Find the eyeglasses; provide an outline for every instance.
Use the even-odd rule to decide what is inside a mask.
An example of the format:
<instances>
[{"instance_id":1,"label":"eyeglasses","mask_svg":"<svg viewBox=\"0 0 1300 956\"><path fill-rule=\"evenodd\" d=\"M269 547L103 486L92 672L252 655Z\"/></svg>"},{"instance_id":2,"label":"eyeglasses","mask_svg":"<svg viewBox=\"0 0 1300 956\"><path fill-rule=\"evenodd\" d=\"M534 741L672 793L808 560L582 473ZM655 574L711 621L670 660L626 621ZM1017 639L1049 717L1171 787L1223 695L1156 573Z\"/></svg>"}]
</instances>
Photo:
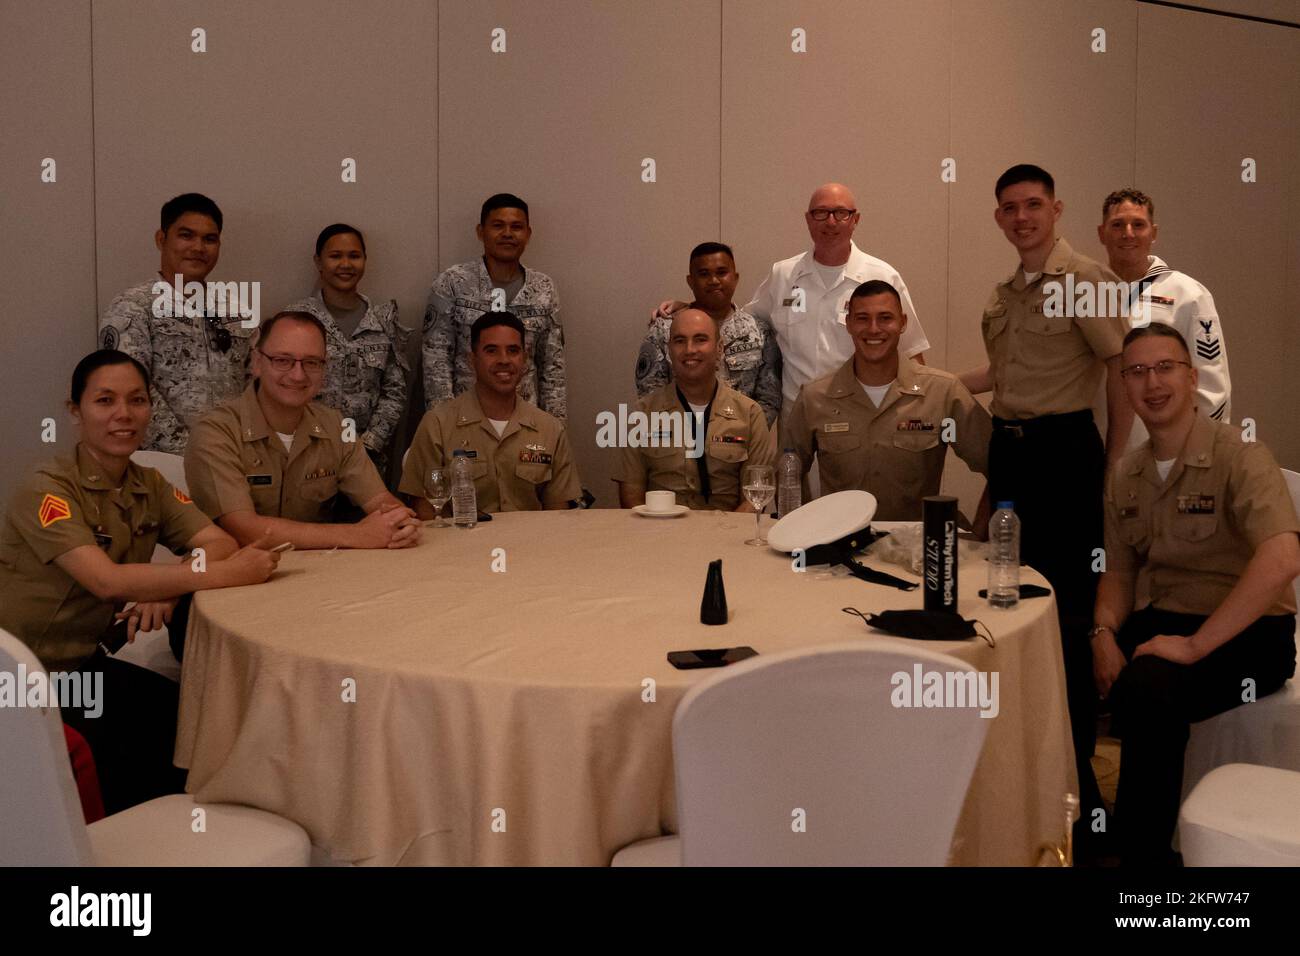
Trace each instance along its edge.
<instances>
[{"instance_id":1,"label":"eyeglasses","mask_svg":"<svg viewBox=\"0 0 1300 956\"><path fill-rule=\"evenodd\" d=\"M209 346L215 348L222 353L228 352L232 346L233 342L231 333L222 325L219 317L213 316L205 316L206 328L209 334Z\"/></svg>"},{"instance_id":2,"label":"eyeglasses","mask_svg":"<svg viewBox=\"0 0 1300 956\"><path fill-rule=\"evenodd\" d=\"M832 209L820 208L809 209L808 213L814 220L819 222L826 221L829 217L833 216L836 222L842 223L848 221L852 216L856 214L857 210L848 208L840 207Z\"/></svg>"},{"instance_id":3,"label":"eyeglasses","mask_svg":"<svg viewBox=\"0 0 1300 956\"><path fill-rule=\"evenodd\" d=\"M1152 365L1135 364L1121 369L1121 375L1126 379L1138 378L1143 380L1149 371L1155 371L1158 377L1164 378L1172 374L1177 366L1184 366L1191 367L1190 363L1185 361L1163 360Z\"/></svg>"},{"instance_id":4,"label":"eyeglasses","mask_svg":"<svg viewBox=\"0 0 1300 956\"><path fill-rule=\"evenodd\" d=\"M258 347L257 351L269 361L273 369L279 372L286 372L293 369L295 365L300 364L306 374L320 374L326 366L326 359L311 357L300 359L285 355L270 355Z\"/></svg>"}]
</instances>

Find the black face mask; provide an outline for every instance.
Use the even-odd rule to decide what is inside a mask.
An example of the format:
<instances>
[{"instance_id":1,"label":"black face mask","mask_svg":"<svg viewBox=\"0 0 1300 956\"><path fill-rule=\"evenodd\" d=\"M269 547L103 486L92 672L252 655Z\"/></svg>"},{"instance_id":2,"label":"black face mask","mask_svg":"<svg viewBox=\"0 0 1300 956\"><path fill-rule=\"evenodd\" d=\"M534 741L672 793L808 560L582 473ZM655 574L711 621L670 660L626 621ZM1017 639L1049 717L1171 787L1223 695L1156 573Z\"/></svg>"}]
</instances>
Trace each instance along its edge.
<instances>
[{"instance_id":1,"label":"black face mask","mask_svg":"<svg viewBox=\"0 0 1300 956\"><path fill-rule=\"evenodd\" d=\"M856 608L842 608L844 612L860 617L867 625L892 635L910 639L953 641L964 640L978 636L984 639L991 647L996 645L991 633L981 622L967 620L956 614L921 609L889 610L876 614L864 614ZM977 631L977 624L984 628L984 634Z\"/></svg>"}]
</instances>

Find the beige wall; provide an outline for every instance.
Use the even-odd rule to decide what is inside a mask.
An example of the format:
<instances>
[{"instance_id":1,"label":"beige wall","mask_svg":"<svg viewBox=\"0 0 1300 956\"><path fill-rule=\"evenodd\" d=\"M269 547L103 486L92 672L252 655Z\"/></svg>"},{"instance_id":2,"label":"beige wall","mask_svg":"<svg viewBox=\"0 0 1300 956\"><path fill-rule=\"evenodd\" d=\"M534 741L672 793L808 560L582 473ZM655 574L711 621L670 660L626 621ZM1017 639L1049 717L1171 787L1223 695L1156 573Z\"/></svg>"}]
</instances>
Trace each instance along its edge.
<instances>
[{"instance_id":1,"label":"beige wall","mask_svg":"<svg viewBox=\"0 0 1300 956\"><path fill-rule=\"evenodd\" d=\"M183 190L205 191L222 205L227 221L217 278L262 281L264 313L312 288L311 242L322 225L344 219L365 230L371 258L362 291L398 300L405 323L417 328L435 271L478 254L472 233L480 200L499 189L520 193L531 203L535 236L525 262L557 279L568 348L571 429L585 483L605 505L614 503L609 456L594 447L594 414L631 398L635 352L653 302L684 293L685 257L693 244L716 237L736 245L744 299L774 261L805 249L804 201L818 182L839 178L855 188L864 213L858 244L897 266L909 283L937 364L959 371L984 362L977 317L991 284L1015 267L1014 254L991 221L993 180L1008 164L1032 160L1054 171L1066 210L1060 229L1080 251L1102 256L1094 235L1102 196L1129 182L1155 194L1163 232L1156 251L1209 286L1218 300L1231 355L1236 417L1252 416L1284 464L1300 470L1300 429L1285 357L1298 351L1296 115L1289 105L1300 60L1298 30L1121 0L938 0L799 3L780 0L676 0L651 3L378 0L374 2L98 0L9 8L3 34L2 261L17 302L0 326L4 351L1 492L42 453L39 420L58 413L72 363L94 345L95 316L121 288L149 278L158 264L152 238L161 201ZM956 460L947 484L969 500L979 486ZM40 158L59 158L59 183L39 183ZM1241 157L1258 159L1259 183L1240 183ZM190 29L206 28L208 53L190 53ZM358 183L339 181L344 156L358 160ZM507 29L507 53L489 51L492 28ZM1089 51L1093 28L1107 30L1107 53ZM792 29L806 30L808 53L790 52ZM939 181L944 157L957 159L957 182ZM658 181L642 183L640 162L654 157ZM1270 17L1266 0L1232 6Z\"/></svg>"}]
</instances>

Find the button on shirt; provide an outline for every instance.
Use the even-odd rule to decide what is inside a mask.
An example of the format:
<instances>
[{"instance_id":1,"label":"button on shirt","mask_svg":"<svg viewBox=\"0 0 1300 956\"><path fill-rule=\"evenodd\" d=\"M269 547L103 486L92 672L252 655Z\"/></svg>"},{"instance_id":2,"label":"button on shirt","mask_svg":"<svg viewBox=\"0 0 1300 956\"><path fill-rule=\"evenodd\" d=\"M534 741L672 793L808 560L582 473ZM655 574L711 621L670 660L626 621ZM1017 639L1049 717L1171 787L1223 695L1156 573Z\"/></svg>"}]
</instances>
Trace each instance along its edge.
<instances>
[{"instance_id":1,"label":"button on shirt","mask_svg":"<svg viewBox=\"0 0 1300 956\"><path fill-rule=\"evenodd\" d=\"M782 395L786 405L794 402L801 386L832 372L853 354L853 343L844 328L849 298L860 283L874 279L889 282L898 292L908 321L899 343L899 355L908 359L930 347L908 291L899 273L887 263L865 253L853 244L839 281L829 289L825 286L811 251L774 264L745 311L771 323L783 358Z\"/></svg>"},{"instance_id":2,"label":"button on shirt","mask_svg":"<svg viewBox=\"0 0 1300 956\"><path fill-rule=\"evenodd\" d=\"M427 497L426 482L432 469L445 469L450 484L454 450L468 449L479 511L492 513L506 511L537 511L544 507L559 508L583 495L578 474L563 424L524 399L516 399L516 407L500 436L482 410L474 388L424 413L403 468L399 492L419 498Z\"/></svg>"},{"instance_id":3,"label":"button on shirt","mask_svg":"<svg viewBox=\"0 0 1300 956\"><path fill-rule=\"evenodd\" d=\"M79 444L74 455L41 466L15 491L0 534L0 625L28 645L48 669L72 669L92 653L100 636L113 620L115 606L98 598L53 562L61 555L82 546L99 546L115 564L150 563L157 543L178 551L211 523L189 498L172 486L157 470L129 463L119 490L112 487L94 458Z\"/></svg>"},{"instance_id":4,"label":"button on shirt","mask_svg":"<svg viewBox=\"0 0 1300 956\"><path fill-rule=\"evenodd\" d=\"M1107 571L1126 573L1140 572L1147 576L1152 605L1162 610L1197 615L1211 615L1235 586L1258 546L1278 533L1300 532L1300 524L1282 473L1268 449L1260 442L1243 442L1238 428L1206 419L1199 411L1184 448L1164 481L1160 479L1150 443L1125 457L1112 475L1106 498L1105 533ZM1287 585L1266 613L1273 615L1295 614L1296 606L1293 590Z\"/></svg>"},{"instance_id":5,"label":"button on shirt","mask_svg":"<svg viewBox=\"0 0 1300 956\"><path fill-rule=\"evenodd\" d=\"M989 415L955 376L945 371L900 360L898 376L877 408L854 374L853 359L849 359L839 370L804 387L791 412L782 440L796 450L806 472L817 455L822 494L846 490L865 490L877 497L877 519L915 521L921 518L923 496L939 494L947 446L944 441L945 419L952 419L952 447L973 471L986 475L992 426Z\"/></svg>"},{"instance_id":6,"label":"button on shirt","mask_svg":"<svg viewBox=\"0 0 1300 956\"><path fill-rule=\"evenodd\" d=\"M324 524L332 519L332 500L341 492L359 507L387 490L358 437L347 442L340 412L314 402L305 408L289 453L267 422L258 402L255 382L236 400L203 417L195 427L185 457L185 473L191 494L202 510L214 519L232 512L252 510L261 516Z\"/></svg>"},{"instance_id":7,"label":"button on shirt","mask_svg":"<svg viewBox=\"0 0 1300 956\"><path fill-rule=\"evenodd\" d=\"M1065 239L1058 238L1041 274L1026 284L1023 267L995 288L983 313L982 330L993 380L992 414L1007 419L1027 419L1091 408L1105 371L1104 362L1120 353L1128 322L1119 312L1093 317L1048 316L1046 304L1050 293L1049 283L1061 283L1061 311L1066 311L1066 274L1072 274L1074 284L1108 282L1128 286L1106 267L1074 252ZM1109 305L1103 295L1099 304L1094 297L1094 312L1104 312ZM1070 302L1068 312L1075 312L1074 302Z\"/></svg>"},{"instance_id":8,"label":"button on shirt","mask_svg":"<svg viewBox=\"0 0 1300 956\"><path fill-rule=\"evenodd\" d=\"M698 459L686 457L686 437L695 435L695 420L687 421L688 412L680 404L675 383L670 382L638 401L638 410L647 414L648 430L644 447L623 447L614 479L652 490L669 490L677 494L677 503L695 509L736 510L742 499L743 467L775 464L775 434L769 430L762 407L721 381L713 398L703 454L711 490L707 501L702 494Z\"/></svg>"}]
</instances>

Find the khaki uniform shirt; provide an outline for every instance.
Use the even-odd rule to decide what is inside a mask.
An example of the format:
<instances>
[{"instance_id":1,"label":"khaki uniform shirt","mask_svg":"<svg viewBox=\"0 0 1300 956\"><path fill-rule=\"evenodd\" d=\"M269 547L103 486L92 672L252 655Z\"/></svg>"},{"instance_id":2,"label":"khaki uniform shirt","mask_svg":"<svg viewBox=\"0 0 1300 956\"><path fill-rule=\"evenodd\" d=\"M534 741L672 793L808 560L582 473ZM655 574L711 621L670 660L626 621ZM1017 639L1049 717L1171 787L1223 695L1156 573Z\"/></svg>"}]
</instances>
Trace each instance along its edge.
<instances>
[{"instance_id":1,"label":"khaki uniform shirt","mask_svg":"<svg viewBox=\"0 0 1300 956\"><path fill-rule=\"evenodd\" d=\"M1123 299L1128 300L1128 285L1098 262L1075 253L1064 239L1058 238L1038 278L1026 285L1022 268L996 287L983 313L982 328L993 381L992 414L1007 419L1027 419L1091 408L1105 371L1104 362L1120 353L1128 322L1104 295L1090 307L1096 317L1077 316L1078 293L1072 298L1066 297L1068 274L1076 291L1081 283L1116 283L1124 288ZM1051 293L1043 288L1050 283L1060 283L1063 291L1056 296L1070 314L1049 316L1045 305Z\"/></svg>"},{"instance_id":2,"label":"khaki uniform shirt","mask_svg":"<svg viewBox=\"0 0 1300 956\"><path fill-rule=\"evenodd\" d=\"M1284 478L1269 450L1259 442L1242 442L1239 428L1206 419L1199 411L1184 448L1164 482L1160 480L1150 443L1125 457L1112 475L1106 498L1105 548L1108 572L1131 573L1141 570L1147 577L1152 604L1161 610L1208 616L1225 600L1260 544L1278 533L1300 532L1300 525ZM1289 585L1266 613L1273 615L1296 613L1296 603Z\"/></svg>"},{"instance_id":3,"label":"khaki uniform shirt","mask_svg":"<svg viewBox=\"0 0 1300 956\"><path fill-rule=\"evenodd\" d=\"M898 377L877 409L855 376L852 357L836 372L803 387L782 436L783 444L795 449L806 472L817 455L822 494L852 489L868 491L877 498L876 519L920 521L923 497L939 493L946 452L945 419L951 419L952 447L972 470L986 475L992 426L990 416L953 374L900 358Z\"/></svg>"},{"instance_id":4,"label":"khaki uniform shirt","mask_svg":"<svg viewBox=\"0 0 1300 956\"><path fill-rule=\"evenodd\" d=\"M482 512L531 511L562 507L583 495L564 424L524 399L517 397L515 408L500 438L481 408L474 387L455 398L435 406L423 415L403 468L399 491L414 497L425 497L428 473L437 467L446 470L450 485L454 450L469 450L478 508Z\"/></svg>"},{"instance_id":5,"label":"khaki uniform shirt","mask_svg":"<svg viewBox=\"0 0 1300 956\"><path fill-rule=\"evenodd\" d=\"M74 457L60 458L37 468L19 487L13 497L0 534L0 625L28 645L48 669L73 669L93 652L102 632L112 624L116 607L99 599L54 563L55 558L81 546L98 546L116 563L150 563L157 542L177 551L212 523L185 495L172 487L157 470L129 463L120 491L111 487L96 461L79 444Z\"/></svg>"},{"instance_id":6,"label":"khaki uniform shirt","mask_svg":"<svg viewBox=\"0 0 1300 956\"><path fill-rule=\"evenodd\" d=\"M345 441L341 413L315 402L306 406L289 453L267 421L258 403L255 382L237 399L202 418L193 429L185 457L186 479L195 501L213 520L231 512L253 510L257 515L324 524L332 519L332 501L340 492L359 507L387 490L357 435L354 441Z\"/></svg>"},{"instance_id":7,"label":"khaki uniform shirt","mask_svg":"<svg viewBox=\"0 0 1300 956\"><path fill-rule=\"evenodd\" d=\"M677 502L696 510L735 510L742 500L743 469L749 465L775 465L775 435L768 427L762 406L719 381L706 430L706 446L703 456L707 464L711 493L707 502L702 494L697 459L686 457L685 441L674 442L670 432L648 435L647 447L623 447L614 479L652 490L669 490L677 494ZM676 413L682 424L681 437L693 434L694 422L684 420L693 414L679 403L674 382L670 382L638 401L638 409L648 415L652 431L659 431L655 414ZM648 447L657 441L659 447Z\"/></svg>"}]
</instances>

